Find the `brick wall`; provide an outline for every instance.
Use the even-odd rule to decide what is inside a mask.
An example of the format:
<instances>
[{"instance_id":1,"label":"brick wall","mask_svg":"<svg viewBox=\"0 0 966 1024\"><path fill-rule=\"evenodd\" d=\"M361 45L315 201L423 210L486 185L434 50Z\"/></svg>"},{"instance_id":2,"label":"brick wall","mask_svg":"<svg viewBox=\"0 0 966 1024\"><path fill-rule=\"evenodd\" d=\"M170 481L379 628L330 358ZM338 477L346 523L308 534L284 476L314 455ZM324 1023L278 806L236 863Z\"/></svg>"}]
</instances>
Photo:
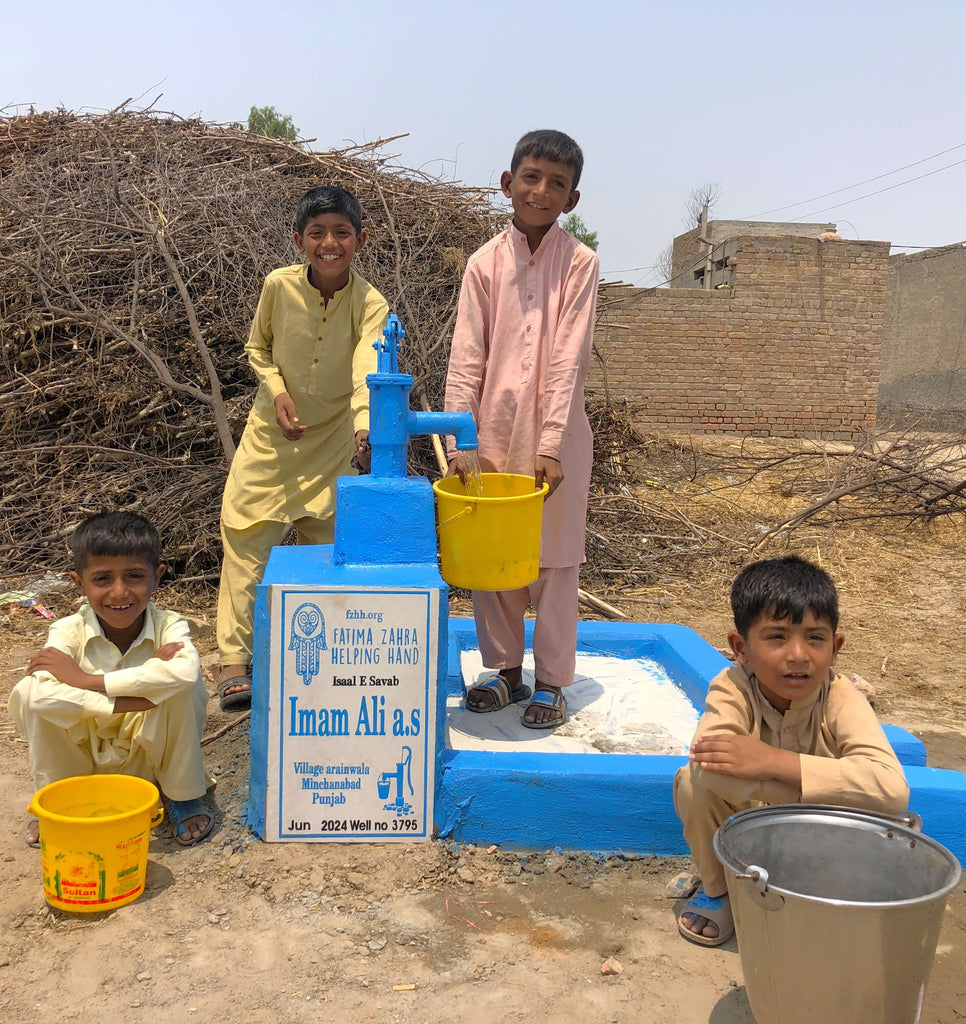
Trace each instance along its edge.
<instances>
[{"instance_id":1,"label":"brick wall","mask_svg":"<svg viewBox=\"0 0 966 1024\"><path fill-rule=\"evenodd\" d=\"M888 242L826 241L788 236L771 238L739 237L728 242L733 286L711 291L688 289L638 289L620 285L602 287L595 343L599 355L588 378L588 389L628 401L643 426L674 431L815 437L852 440L875 426L889 247Z\"/></svg>"},{"instance_id":2,"label":"brick wall","mask_svg":"<svg viewBox=\"0 0 966 1024\"><path fill-rule=\"evenodd\" d=\"M959 245L894 256L890 260L889 284L884 319L882 365L879 402L880 424L913 423L919 426L961 430L966 426L966 291L963 286L966 275L966 247Z\"/></svg>"}]
</instances>

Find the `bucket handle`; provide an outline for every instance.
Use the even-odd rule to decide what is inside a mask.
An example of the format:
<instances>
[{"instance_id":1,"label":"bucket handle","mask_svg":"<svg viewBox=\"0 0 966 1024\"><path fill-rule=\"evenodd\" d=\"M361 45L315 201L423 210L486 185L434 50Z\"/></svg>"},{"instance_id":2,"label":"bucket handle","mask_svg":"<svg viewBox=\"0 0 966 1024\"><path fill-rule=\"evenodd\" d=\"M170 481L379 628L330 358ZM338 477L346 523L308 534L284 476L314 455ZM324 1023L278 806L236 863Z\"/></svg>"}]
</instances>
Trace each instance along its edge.
<instances>
[{"instance_id":1,"label":"bucket handle","mask_svg":"<svg viewBox=\"0 0 966 1024\"><path fill-rule=\"evenodd\" d=\"M908 811L896 817L897 821L915 831L922 832L923 821L921 816L914 812Z\"/></svg>"},{"instance_id":2,"label":"bucket handle","mask_svg":"<svg viewBox=\"0 0 966 1024\"><path fill-rule=\"evenodd\" d=\"M769 889L769 875L765 868L750 864L747 871L735 873L736 879L750 882L755 886L759 900L759 905L766 910L779 910L784 904L784 897L777 892Z\"/></svg>"},{"instance_id":3,"label":"bucket handle","mask_svg":"<svg viewBox=\"0 0 966 1024\"><path fill-rule=\"evenodd\" d=\"M463 516L472 513L473 509L472 505L465 505L463 509L438 525L438 530L440 531L444 528Z\"/></svg>"},{"instance_id":4,"label":"bucket handle","mask_svg":"<svg viewBox=\"0 0 966 1024\"><path fill-rule=\"evenodd\" d=\"M747 880L754 883L760 895L763 896L768 892L768 886L769 876L766 869L755 865L749 865L749 871L736 873L736 878L740 880Z\"/></svg>"}]
</instances>

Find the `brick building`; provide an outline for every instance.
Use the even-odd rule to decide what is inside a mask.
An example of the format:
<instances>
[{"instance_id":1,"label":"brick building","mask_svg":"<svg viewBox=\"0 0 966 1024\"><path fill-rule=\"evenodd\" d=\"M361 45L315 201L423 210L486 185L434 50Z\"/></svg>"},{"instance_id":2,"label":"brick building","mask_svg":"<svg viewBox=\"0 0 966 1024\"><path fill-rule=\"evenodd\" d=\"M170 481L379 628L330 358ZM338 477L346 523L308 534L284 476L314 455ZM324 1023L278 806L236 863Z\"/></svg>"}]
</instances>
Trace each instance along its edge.
<instances>
[{"instance_id":1,"label":"brick building","mask_svg":"<svg viewBox=\"0 0 966 1024\"><path fill-rule=\"evenodd\" d=\"M626 399L643 427L676 431L856 439L875 427L890 245L886 242L833 240L780 234L761 236L733 236L713 246L711 263L719 277L712 288L639 289L623 285L602 286L595 346L598 356L588 378L588 387L616 399ZM832 225L808 226L828 230Z\"/></svg>"}]
</instances>

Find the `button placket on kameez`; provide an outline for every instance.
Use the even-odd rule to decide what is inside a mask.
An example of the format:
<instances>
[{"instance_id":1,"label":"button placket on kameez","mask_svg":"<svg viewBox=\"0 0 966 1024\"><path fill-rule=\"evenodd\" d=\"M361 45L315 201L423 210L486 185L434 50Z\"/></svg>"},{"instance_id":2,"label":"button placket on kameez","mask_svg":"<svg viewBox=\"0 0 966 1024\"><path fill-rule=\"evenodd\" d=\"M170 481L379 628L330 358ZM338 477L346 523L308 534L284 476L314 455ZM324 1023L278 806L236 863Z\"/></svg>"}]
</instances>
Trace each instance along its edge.
<instances>
[{"instance_id":1,"label":"button placket on kameez","mask_svg":"<svg viewBox=\"0 0 966 1024\"><path fill-rule=\"evenodd\" d=\"M341 291L332 299L318 301L321 313L315 328L316 336L313 352L312 364L309 369L310 386L306 389L309 394L316 395L320 393L320 379L322 359L325 344L326 330L319 324L327 324L328 314L339 301L342 296Z\"/></svg>"},{"instance_id":2,"label":"button placket on kameez","mask_svg":"<svg viewBox=\"0 0 966 1024\"><path fill-rule=\"evenodd\" d=\"M534 259L530 258L527 262L527 268L525 274L525 288L524 319L525 327L521 357L521 383L526 384L529 380L533 364L533 340L535 336L534 326L537 314L537 309L534 302L537 290L538 278ZM526 240L521 240L522 245L527 246Z\"/></svg>"}]
</instances>

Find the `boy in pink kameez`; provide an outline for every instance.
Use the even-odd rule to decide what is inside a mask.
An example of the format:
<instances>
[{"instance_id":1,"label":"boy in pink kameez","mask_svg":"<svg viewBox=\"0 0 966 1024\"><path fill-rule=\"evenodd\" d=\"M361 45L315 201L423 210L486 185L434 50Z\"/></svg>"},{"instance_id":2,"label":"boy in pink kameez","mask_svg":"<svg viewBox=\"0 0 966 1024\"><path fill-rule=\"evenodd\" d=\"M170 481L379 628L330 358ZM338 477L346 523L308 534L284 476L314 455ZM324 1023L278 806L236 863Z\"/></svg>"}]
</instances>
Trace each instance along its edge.
<instances>
[{"instance_id":1,"label":"boy in pink kameez","mask_svg":"<svg viewBox=\"0 0 966 1024\"><path fill-rule=\"evenodd\" d=\"M479 430L481 471L534 475L536 487L550 486L543 513L539 579L520 590L472 593L482 662L495 673L470 689L465 700L470 711L489 712L530 699L522 723L531 728L555 728L566 720L567 709L562 690L573 682L578 614L578 567L584 560L586 512L592 461L592 434L584 407L584 382L590 360L599 273L597 254L557 225L557 218L575 208L583 159L579 146L562 132L544 130L527 133L516 146L510 169L501 175L501 188L514 207L511 225L470 257L462 284L446 388L446 410L473 412ZM531 601L537 614L534 632L535 694L523 684L524 612ZM450 438L449 475L464 472Z\"/></svg>"}]
</instances>

